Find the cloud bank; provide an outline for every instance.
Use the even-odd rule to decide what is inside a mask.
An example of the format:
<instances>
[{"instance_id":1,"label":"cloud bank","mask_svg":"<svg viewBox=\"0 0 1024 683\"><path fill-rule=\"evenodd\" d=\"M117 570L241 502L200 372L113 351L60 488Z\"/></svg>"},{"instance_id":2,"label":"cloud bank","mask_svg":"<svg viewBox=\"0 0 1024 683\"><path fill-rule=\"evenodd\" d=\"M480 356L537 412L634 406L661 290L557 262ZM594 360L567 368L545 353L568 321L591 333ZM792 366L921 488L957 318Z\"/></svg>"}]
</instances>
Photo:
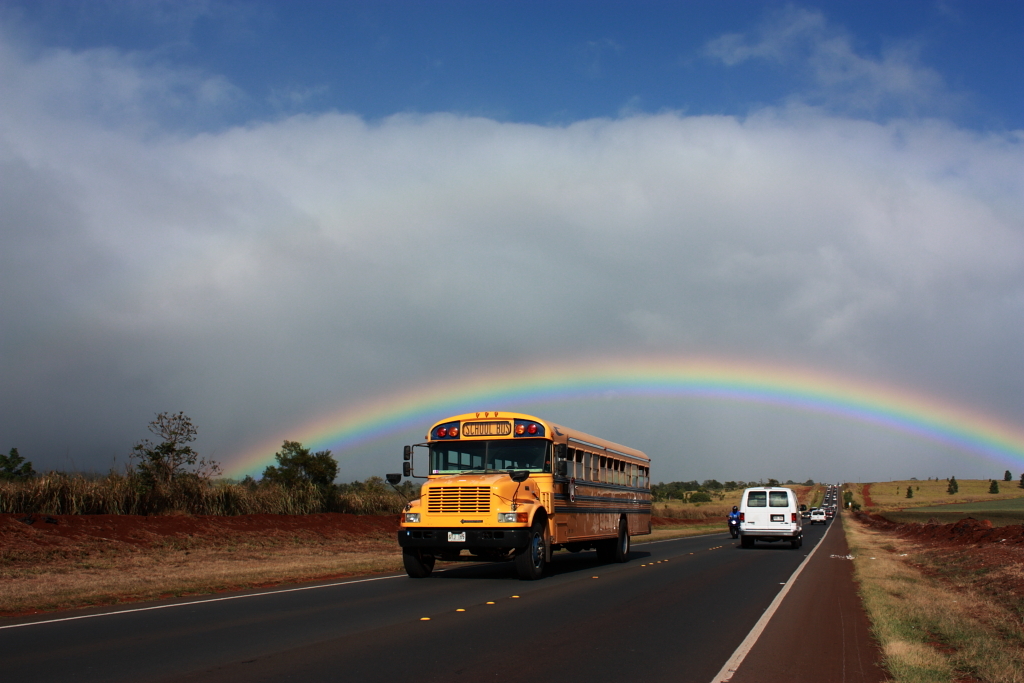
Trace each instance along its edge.
<instances>
[{"instance_id":1,"label":"cloud bank","mask_svg":"<svg viewBox=\"0 0 1024 683\"><path fill-rule=\"evenodd\" d=\"M489 368L591 355L716 354L792 362L891 381L1018 422L1024 402L1024 135L979 134L934 118L902 116L879 122L858 116L878 92L918 100L942 86L932 74L894 56L869 61L815 23L814 15L799 15L788 26L817 56L810 68L849 74L859 105L820 106L821 91L740 116L690 116L673 111L544 127L441 113L368 120L338 111L307 114L224 129L200 125L203 111L229 107L243 95L215 75L152 65L137 55L103 51L29 50L6 37L0 39L0 332L0 448L17 447L39 467L105 468L126 454L155 412L184 410L198 423L203 453L227 461L271 433L400 388ZM661 417L688 411L696 451L666 467L663 478L752 478L758 440L784 426L776 467L802 479L801 457L832 439L824 426L754 413L740 433L721 409L659 405ZM774 35L721 37L707 49L727 63L787 54ZM855 431L835 447L834 462L887 452L876 436ZM343 479L380 474L396 458L369 450L342 472ZM623 407L614 403L578 411L579 427L595 433ZM898 476L947 475L915 468L932 456L924 449ZM669 450L680 435L651 437L637 447ZM749 460L723 465L724 451Z\"/></svg>"}]
</instances>

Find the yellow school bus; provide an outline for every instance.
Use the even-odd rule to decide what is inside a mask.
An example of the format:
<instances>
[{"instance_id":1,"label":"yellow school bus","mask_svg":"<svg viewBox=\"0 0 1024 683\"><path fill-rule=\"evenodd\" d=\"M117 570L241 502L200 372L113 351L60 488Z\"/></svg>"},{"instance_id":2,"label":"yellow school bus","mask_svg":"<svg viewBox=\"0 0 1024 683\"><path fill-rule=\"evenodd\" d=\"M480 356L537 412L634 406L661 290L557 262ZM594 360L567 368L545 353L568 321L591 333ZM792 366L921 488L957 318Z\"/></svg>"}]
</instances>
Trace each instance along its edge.
<instances>
[{"instance_id":1,"label":"yellow school bus","mask_svg":"<svg viewBox=\"0 0 1024 683\"><path fill-rule=\"evenodd\" d=\"M573 552L595 548L603 561L626 562L632 536L651 533L650 459L642 452L519 412L485 412L456 415L433 424L424 443L415 445L427 449L426 482L422 485L420 498L408 503L402 515L398 539L407 573L416 579L429 576L436 560L513 560L521 579L540 579L554 551L563 548ZM405 446L404 476L416 476L413 446ZM395 473L387 478L395 484L401 477Z\"/></svg>"}]
</instances>

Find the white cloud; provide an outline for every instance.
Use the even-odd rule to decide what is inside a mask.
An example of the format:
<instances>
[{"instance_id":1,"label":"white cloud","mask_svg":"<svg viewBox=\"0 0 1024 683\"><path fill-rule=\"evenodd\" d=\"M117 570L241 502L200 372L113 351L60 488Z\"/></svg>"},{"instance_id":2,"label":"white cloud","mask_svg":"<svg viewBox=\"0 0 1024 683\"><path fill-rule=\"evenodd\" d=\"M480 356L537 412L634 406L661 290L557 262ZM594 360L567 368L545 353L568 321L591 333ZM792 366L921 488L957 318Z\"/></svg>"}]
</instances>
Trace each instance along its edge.
<instances>
[{"instance_id":1,"label":"white cloud","mask_svg":"<svg viewBox=\"0 0 1024 683\"><path fill-rule=\"evenodd\" d=\"M762 60L802 73L810 81L807 90L791 95L792 100L819 105L859 115L924 115L950 111L962 105L962 98L949 90L938 71L921 64L919 57L920 45L907 41L886 45L878 55L865 56L855 49L852 37L840 28L830 25L821 12L789 6L783 10L769 14L768 18L750 34L738 33L725 34L709 42L704 49L708 56L732 67L751 60Z\"/></svg>"},{"instance_id":2,"label":"white cloud","mask_svg":"<svg viewBox=\"0 0 1024 683\"><path fill-rule=\"evenodd\" d=\"M666 114L542 127L451 115L395 116L371 124L355 116L327 113L198 134L164 132L155 103L173 104L178 89L195 105L207 85L232 97L216 78L144 68L130 54L58 52L30 60L0 41L0 77L5 91L19 94L0 102L0 313L5 321L1 440L47 452L123 453L155 411L184 409L199 423L206 448L221 457L336 406L436 378L531 359L613 353L730 353L792 359L960 391L992 408L1024 406L1018 350L1024 338L1024 156L1020 137L972 134L935 121L872 123L800 107L764 111L745 119ZM992 389L987 380L997 369L1016 380ZM345 476L367 476L384 466L375 460ZM986 321L984 338L972 334L976 321Z\"/></svg>"}]
</instances>

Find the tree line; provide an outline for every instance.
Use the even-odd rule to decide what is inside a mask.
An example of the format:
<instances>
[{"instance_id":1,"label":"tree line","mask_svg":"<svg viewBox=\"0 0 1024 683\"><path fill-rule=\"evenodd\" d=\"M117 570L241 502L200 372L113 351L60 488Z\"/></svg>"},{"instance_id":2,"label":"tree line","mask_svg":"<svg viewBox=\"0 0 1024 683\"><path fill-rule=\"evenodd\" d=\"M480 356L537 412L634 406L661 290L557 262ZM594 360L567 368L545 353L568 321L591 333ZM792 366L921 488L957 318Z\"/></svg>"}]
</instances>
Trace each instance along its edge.
<instances>
[{"instance_id":1,"label":"tree line","mask_svg":"<svg viewBox=\"0 0 1024 683\"><path fill-rule=\"evenodd\" d=\"M345 512L372 514L398 513L417 490L409 480L394 490L379 477L348 483L335 483L339 465L329 450L315 452L298 442L285 440L280 451L275 454L275 464L267 467L258 481L249 475L240 481L216 478L222 473L218 462L200 456L192 446L199 430L184 412L159 414L147 427L155 439L145 439L133 445L124 472L111 471L104 478L53 472L40 475L15 447L5 456L0 453L0 512L54 514L158 514L175 511L196 514L227 514Z\"/></svg>"}]
</instances>

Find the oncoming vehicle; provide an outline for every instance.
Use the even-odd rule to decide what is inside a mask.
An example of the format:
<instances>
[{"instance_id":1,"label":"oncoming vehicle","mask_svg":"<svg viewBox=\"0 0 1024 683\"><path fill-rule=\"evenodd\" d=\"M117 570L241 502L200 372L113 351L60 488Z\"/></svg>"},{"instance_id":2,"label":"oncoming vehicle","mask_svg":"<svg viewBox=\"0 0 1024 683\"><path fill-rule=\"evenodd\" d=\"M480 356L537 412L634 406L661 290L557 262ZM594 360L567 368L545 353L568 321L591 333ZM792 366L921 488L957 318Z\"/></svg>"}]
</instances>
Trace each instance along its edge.
<instances>
[{"instance_id":1,"label":"oncoming vehicle","mask_svg":"<svg viewBox=\"0 0 1024 683\"><path fill-rule=\"evenodd\" d=\"M407 575L420 579L430 575L436 560L513 560L520 579L540 579L554 551L563 548L573 552L595 548L603 561L627 562L631 536L651 533L650 459L642 452L534 417L512 412L465 413L436 422L429 430L426 443L405 447L403 475L415 477L413 457L414 447L428 448L429 471L419 499L409 502L402 514L398 536ZM397 485L402 475L388 474L388 481Z\"/></svg>"},{"instance_id":2,"label":"oncoming vehicle","mask_svg":"<svg viewBox=\"0 0 1024 683\"><path fill-rule=\"evenodd\" d=\"M756 541L774 542L782 540L789 541L793 549L801 547L803 538L801 513L806 506L799 505L795 494L791 489L780 487L759 487L745 489L742 495L740 509L741 516L740 527L740 539L742 548L752 548Z\"/></svg>"}]
</instances>

